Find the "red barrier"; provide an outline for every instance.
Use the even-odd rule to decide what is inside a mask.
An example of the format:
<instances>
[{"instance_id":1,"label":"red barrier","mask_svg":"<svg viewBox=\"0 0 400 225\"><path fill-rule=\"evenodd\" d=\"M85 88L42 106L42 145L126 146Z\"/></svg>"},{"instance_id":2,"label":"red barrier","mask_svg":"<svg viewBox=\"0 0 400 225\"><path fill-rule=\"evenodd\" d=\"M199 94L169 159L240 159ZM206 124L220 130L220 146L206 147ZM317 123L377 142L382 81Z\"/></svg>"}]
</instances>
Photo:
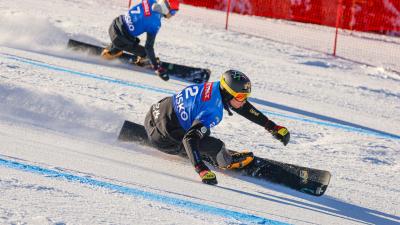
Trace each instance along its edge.
<instances>
[{"instance_id":1,"label":"red barrier","mask_svg":"<svg viewBox=\"0 0 400 225\"><path fill-rule=\"evenodd\" d=\"M338 24L340 28L352 30L389 34L400 35L400 0L182 0L183 3L208 8L222 10L226 10L228 2L231 2L231 7L232 11L237 13L251 15L290 20L336 27L337 17L338 7L342 7L342 15Z\"/></svg>"}]
</instances>

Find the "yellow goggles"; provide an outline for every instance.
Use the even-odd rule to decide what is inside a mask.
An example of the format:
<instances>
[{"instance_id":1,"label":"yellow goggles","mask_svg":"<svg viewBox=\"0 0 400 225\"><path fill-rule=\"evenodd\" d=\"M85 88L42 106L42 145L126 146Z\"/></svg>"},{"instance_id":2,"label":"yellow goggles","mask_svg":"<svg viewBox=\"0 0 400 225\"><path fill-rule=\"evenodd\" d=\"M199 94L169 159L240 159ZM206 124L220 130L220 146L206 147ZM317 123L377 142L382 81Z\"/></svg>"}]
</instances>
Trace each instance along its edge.
<instances>
[{"instance_id":1,"label":"yellow goggles","mask_svg":"<svg viewBox=\"0 0 400 225\"><path fill-rule=\"evenodd\" d=\"M238 101L241 102L245 101L250 95L250 93L235 92L235 91L228 86L224 78L222 76L220 82L220 83L223 88Z\"/></svg>"}]
</instances>

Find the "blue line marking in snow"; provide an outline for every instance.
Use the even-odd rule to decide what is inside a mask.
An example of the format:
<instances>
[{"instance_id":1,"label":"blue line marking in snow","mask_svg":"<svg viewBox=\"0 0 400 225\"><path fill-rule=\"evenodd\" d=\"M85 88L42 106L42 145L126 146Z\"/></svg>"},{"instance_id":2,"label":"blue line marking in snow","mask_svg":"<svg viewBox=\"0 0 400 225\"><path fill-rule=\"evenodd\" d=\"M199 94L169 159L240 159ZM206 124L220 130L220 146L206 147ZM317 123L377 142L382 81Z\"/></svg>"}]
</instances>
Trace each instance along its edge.
<instances>
[{"instance_id":1,"label":"blue line marking in snow","mask_svg":"<svg viewBox=\"0 0 400 225\"><path fill-rule=\"evenodd\" d=\"M0 53L2 56L21 62L53 70L58 71L64 72L83 77L95 79L117 84L153 91L166 94L174 94L174 91L164 89L138 83L124 81L113 78L95 74L86 73L51 65L46 63L35 61L31 59L25 59L21 57L13 55L8 54ZM263 113L294 120L301 121L314 124L337 128L352 132L356 132L370 135L380 137L391 139L400 139L399 135L390 134L386 133L373 131L355 127L343 125L342 124L326 122L304 118L292 116L287 115L273 112L269 112L261 110Z\"/></svg>"},{"instance_id":2,"label":"blue line marking in snow","mask_svg":"<svg viewBox=\"0 0 400 225\"><path fill-rule=\"evenodd\" d=\"M9 55L7 55L7 58L11 59L36 66L43 67L52 70L64 72L82 77L95 79L105 81L111 83L121 84L122 85L132 87L144 89L161 93L169 94L173 94L174 92L172 91L147 85L137 83L133 82L129 82L113 78L100 75L82 72L77 71L57 66L50 65L46 63L30 60L32 59L25 59L20 57Z\"/></svg>"},{"instance_id":3,"label":"blue line marking in snow","mask_svg":"<svg viewBox=\"0 0 400 225\"><path fill-rule=\"evenodd\" d=\"M367 134L374 136L387 138L390 139L400 139L400 136L392 134L386 133L381 133L364 129L340 124L327 122L308 119L294 116L286 115L278 113L261 110L259 111L263 112L263 113L268 115L268 114L280 117L288 118L289 119L301 121L314 124L337 128L352 132L356 132L360 133Z\"/></svg>"},{"instance_id":4,"label":"blue line marking in snow","mask_svg":"<svg viewBox=\"0 0 400 225\"><path fill-rule=\"evenodd\" d=\"M41 167L8 160L0 158L0 165L10 168L33 173L45 176L49 178L62 179L69 181L107 189L131 196L140 197L147 200L160 202L162 203L198 211L204 213L211 214L229 219L233 219L238 220L243 223L262 224L285 225L288 223L285 223L253 215L234 211L216 207L171 197L144 191L136 188L127 187L89 178L66 173Z\"/></svg>"}]
</instances>

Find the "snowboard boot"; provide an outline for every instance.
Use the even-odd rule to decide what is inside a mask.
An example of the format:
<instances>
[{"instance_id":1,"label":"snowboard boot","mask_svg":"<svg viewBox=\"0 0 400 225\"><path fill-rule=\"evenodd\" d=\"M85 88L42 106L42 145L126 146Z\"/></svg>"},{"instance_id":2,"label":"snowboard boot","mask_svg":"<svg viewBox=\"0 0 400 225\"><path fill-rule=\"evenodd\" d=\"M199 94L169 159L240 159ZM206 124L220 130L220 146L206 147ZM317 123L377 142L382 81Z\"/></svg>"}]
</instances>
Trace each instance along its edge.
<instances>
[{"instance_id":1,"label":"snowboard boot","mask_svg":"<svg viewBox=\"0 0 400 225\"><path fill-rule=\"evenodd\" d=\"M142 67L152 67L152 65L150 59L146 57L143 57L137 56L137 58L135 62L133 63L136 65Z\"/></svg>"},{"instance_id":2,"label":"snowboard boot","mask_svg":"<svg viewBox=\"0 0 400 225\"><path fill-rule=\"evenodd\" d=\"M230 156L232 156L232 160L231 164L226 167L228 169L240 169L245 167L251 163L253 161L254 157L253 153L251 152L237 152L239 153L234 153Z\"/></svg>"},{"instance_id":3,"label":"snowboard boot","mask_svg":"<svg viewBox=\"0 0 400 225\"><path fill-rule=\"evenodd\" d=\"M108 47L104 49L101 54L101 57L107 60L111 60L115 59L119 57L123 54L123 51L117 49L113 49Z\"/></svg>"},{"instance_id":4,"label":"snowboard boot","mask_svg":"<svg viewBox=\"0 0 400 225\"><path fill-rule=\"evenodd\" d=\"M217 181L215 173L210 170L209 169L203 162L199 163L195 166L196 173L197 172L202 180L203 183L213 185L217 184Z\"/></svg>"}]
</instances>

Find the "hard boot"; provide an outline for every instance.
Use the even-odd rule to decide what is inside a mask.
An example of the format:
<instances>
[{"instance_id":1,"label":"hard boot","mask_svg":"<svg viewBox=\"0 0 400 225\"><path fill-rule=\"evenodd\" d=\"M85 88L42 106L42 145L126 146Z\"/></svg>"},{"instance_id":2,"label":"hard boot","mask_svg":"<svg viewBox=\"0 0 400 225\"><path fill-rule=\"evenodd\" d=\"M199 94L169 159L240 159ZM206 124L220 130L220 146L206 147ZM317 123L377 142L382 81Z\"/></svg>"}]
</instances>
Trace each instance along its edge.
<instances>
[{"instance_id":1,"label":"hard boot","mask_svg":"<svg viewBox=\"0 0 400 225\"><path fill-rule=\"evenodd\" d=\"M101 57L107 60L111 60L115 59L119 57L123 54L123 50L113 49L109 47L108 47L104 49L101 54Z\"/></svg>"},{"instance_id":2,"label":"hard boot","mask_svg":"<svg viewBox=\"0 0 400 225\"><path fill-rule=\"evenodd\" d=\"M254 157L253 153L251 152L237 152L239 153L234 153L230 156L232 157L232 161L230 165L226 166L227 169L240 169L245 167L251 163L253 161Z\"/></svg>"},{"instance_id":3,"label":"hard boot","mask_svg":"<svg viewBox=\"0 0 400 225\"><path fill-rule=\"evenodd\" d=\"M152 65L150 59L146 57L143 57L137 56L137 58L135 62L133 63L136 65L142 67L152 67Z\"/></svg>"}]
</instances>

